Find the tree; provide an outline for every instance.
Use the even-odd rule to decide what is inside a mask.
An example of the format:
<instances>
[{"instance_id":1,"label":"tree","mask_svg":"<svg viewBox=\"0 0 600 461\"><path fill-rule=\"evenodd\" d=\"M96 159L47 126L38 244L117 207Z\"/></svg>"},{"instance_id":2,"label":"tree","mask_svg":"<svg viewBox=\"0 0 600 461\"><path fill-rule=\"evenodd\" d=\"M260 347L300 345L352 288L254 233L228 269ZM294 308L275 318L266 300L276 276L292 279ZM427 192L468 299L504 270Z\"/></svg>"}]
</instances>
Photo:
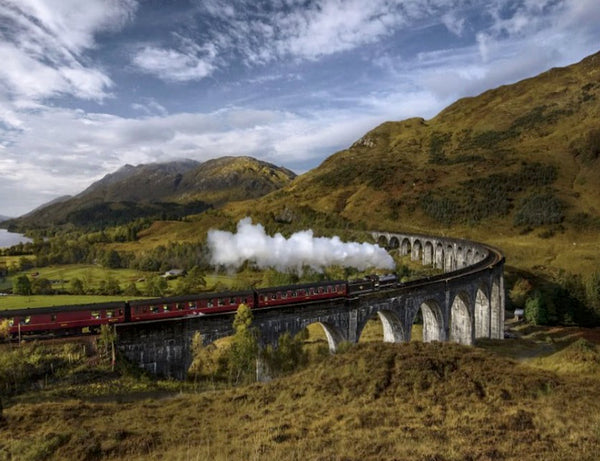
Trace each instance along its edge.
<instances>
[{"instance_id":1,"label":"tree","mask_svg":"<svg viewBox=\"0 0 600 461\"><path fill-rule=\"evenodd\" d=\"M303 343L308 337L308 331L304 329L294 337L288 331L279 336L277 348L267 347L263 355L263 358L271 375L285 374L290 373L299 367L307 363L309 357L303 347Z\"/></svg>"},{"instance_id":2,"label":"tree","mask_svg":"<svg viewBox=\"0 0 600 461\"><path fill-rule=\"evenodd\" d=\"M112 369L114 370L115 361L116 357L115 345L116 339L116 330L114 326L110 325L101 325L99 338L97 340L98 350L100 354L101 358L107 359L110 358L111 364Z\"/></svg>"},{"instance_id":3,"label":"tree","mask_svg":"<svg viewBox=\"0 0 600 461\"><path fill-rule=\"evenodd\" d=\"M524 316L526 320L534 325L543 325L548 323L548 312L547 305L541 293L540 292L536 292L533 297L528 299L525 305Z\"/></svg>"},{"instance_id":4,"label":"tree","mask_svg":"<svg viewBox=\"0 0 600 461\"><path fill-rule=\"evenodd\" d=\"M31 284L31 292L34 294L40 294L44 295L51 294L54 292L51 281L48 278L38 277L33 280Z\"/></svg>"},{"instance_id":5,"label":"tree","mask_svg":"<svg viewBox=\"0 0 600 461\"><path fill-rule=\"evenodd\" d=\"M509 293L509 297L514 307L519 308L524 308L529 295L533 287L531 283L527 279L523 278L519 278L514 284L512 288Z\"/></svg>"},{"instance_id":6,"label":"tree","mask_svg":"<svg viewBox=\"0 0 600 461\"><path fill-rule=\"evenodd\" d=\"M3 319L0 323L0 341L8 340L10 335L10 328L9 319Z\"/></svg>"},{"instance_id":7,"label":"tree","mask_svg":"<svg viewBox=\"0 0 600 461\"><path fill-rule=\"evenodd\" d=\"M105 294L108 295L117 295L121 294L122 290L121 290L119 282L113 277L108 276L106 280L105 289Z\"/></svg>"},{"instance_id":8,"label":"tree","mask_svg":"<svg viewBox=\"0 0 600 461\"><path fill-rule=\"evenodd\" d=\"M258 343L256 330L251 326L253 318L251 310L246 304L240 304L238 308L233 322L233 326L235 331L229 351L229 378L231 383L235 385L242 383L247 383L253 381L255 377L256 363L258 356Z\"/></svg>"},{"instance_id":9,"label":"tree","mask_svg":"<svg viewBox=\"0 0 600 461\"><path fill-rule=\"evenodd\" d=\"M76 295L80 295L84 293L84 289L83 282L78 278L74 278L70 280L69 285L69 292L72 294Z\"/></svg>"},{"instance_id":10,"label":"tree","mask_svg":"<svg viewBox=\"0 0 600 461\"><path fill-rule=\"evenodd\" d=\"M13 294L28 296L32 294L31 283L29 279L26 275L22 275L13 279Z\"/></svg>"},{"instance_id":11,"label":"tree","mask_svg":"<svg viewBox=\"0 0 600 461\"><path fill-rule=\"evenodd\" d=\"M179 280L177 287L177 292L180 294L188 294L197 293L201 291L206 287L206 281L203 273L198 266L194 266L184 277Z\"/></svg>"},{"instance_id":12,"label":"tree","mask_svg":"<svg viewBox=\"0 0 600 461\"><path fill-rule=\"evenodd\" d=\"M590 275L586 281L586 295L588 304L594 312L597 317L600 317L600 271L596 271Z\"/></svg>"},{"instance_id":13,"label":"tree","mask_svg":"<svg viewBox=\"0 0 600 461\"><path fill-rule=\"evenodd\" d=\"M127 296L132 297L134 297L141 296L141 292L138 289L135 282L131 281L129 284L125 289L123 293Z\"/></svg>"},{"instance_id":14,"label":"tree","mask_svg":"<svg viewBox=\"0 0 600 461\"><path fill-rule=\"evenodd\" d=\"M168 284L166 280L162 277L156 275L147 279L146 283L146 287L145 294L148 296L160 297L164 296L164 295L168 288Z\"/></svg>"},{"instance_id":15,"label":"tree","mask_svg":"<svg viewBox=\"0 0 600 461\"><path fill-rule=\"evenodd\" d=\"M111 250L106 253L105 253L103 258L102 261L103 266L110 268L117 268L121 267L121 258L119 254L116 250Z\"/></svg>"}]
</instances>

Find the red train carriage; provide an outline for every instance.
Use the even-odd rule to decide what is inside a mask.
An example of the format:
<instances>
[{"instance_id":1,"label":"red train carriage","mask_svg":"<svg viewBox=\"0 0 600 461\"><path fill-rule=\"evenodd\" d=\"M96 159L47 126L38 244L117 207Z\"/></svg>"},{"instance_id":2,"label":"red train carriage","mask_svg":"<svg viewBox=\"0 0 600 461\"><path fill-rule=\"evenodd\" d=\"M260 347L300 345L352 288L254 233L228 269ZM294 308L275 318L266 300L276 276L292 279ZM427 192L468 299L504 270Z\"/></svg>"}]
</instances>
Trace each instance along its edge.
<instances>
[{"instance_id":1,"label":"red train carriage","mask_svg":"<svg viewBox=\"0 0 600 461\"><path fill-rule=\"evenodd\" d=\"M235 311L241 303L245 304L252 308L254 307L254 292L250 290L245 291L218 293L212 293L163 298L129 301L131 316L131 321L139 321L154 320L192 315L202 315L221 312Z\"/></svg>"},{"instance_id":2,"label":"red train carriage","mask_svg":"<svg viewBox=\"0 0 600 461\"><path fill-rule=\"evenodd\" d=\"M11 336L55 333L66 334L80 334L86 332L98 332L103 324L121 323L126 321L126 304L122 302L112 302L110 303L34 308L0 311L0 319L8 319L9 323Z\"/></svg>"},{"instance_id":3,"label":"red train carriage","mask_svg":"<svg viewBox=\"0 0 600 461\"><path fill-rule=\"evenodd\" d=\"M298 285L265 288L256 290L258 307L271 307L281 305L334 298L346 297L346 281L342 280L336 281L317 282Z\"/></svg>"}]
</instances>

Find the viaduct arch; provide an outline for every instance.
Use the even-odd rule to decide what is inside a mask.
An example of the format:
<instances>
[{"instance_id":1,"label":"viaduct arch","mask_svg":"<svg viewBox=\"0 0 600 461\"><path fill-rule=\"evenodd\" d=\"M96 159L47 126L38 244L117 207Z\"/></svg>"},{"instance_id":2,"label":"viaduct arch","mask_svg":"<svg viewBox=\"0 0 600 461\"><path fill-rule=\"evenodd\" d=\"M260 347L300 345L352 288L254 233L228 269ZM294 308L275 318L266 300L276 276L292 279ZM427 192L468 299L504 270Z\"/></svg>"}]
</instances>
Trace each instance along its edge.
<instances>
[{"instance_id":1,"label":"viaduct arch","mask_svg":"<svg viewBox=\"0 0 600 461\"><path fill-rule=\"evenodd\" d=\"M477 338L503 339L504 326L504 258L499 250L483 244L465 240L416 234L372 232L374 240L386 247L424 265L441 269L441 274L361 294L352 298L334 300L269 309L254 310L254 325L259 331L262 345L275 344L284 331L295 335L310 324L319 323L323 328L331 351L335 351L342 341L357 342L370 318L376 316L382 321L384 342L399 342L410 341L414 322L419 312L423 320L423 341L451 341L471 346ZM232 334L233 313L219 315L199 316L160 321L117 325L118 347L128 358L152 373L184 379L192 359L190 347L194 333L200 332L207 343Z\"/></svg>"}]
</instances>

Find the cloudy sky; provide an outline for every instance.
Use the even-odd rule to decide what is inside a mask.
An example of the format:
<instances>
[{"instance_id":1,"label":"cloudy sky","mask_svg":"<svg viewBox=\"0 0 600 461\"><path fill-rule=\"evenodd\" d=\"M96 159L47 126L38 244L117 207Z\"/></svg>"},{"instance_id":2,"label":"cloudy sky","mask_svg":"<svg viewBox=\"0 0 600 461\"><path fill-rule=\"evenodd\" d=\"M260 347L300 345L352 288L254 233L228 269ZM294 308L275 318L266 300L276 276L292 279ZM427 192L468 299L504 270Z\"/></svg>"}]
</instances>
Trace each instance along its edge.
<instances>
[{"instance_id":1,"label":"cloudy sky","mask_svg":"<svg viewBox=\"0 0 600 461\"><path fill-rule=\"evenodd\" d=\"M123 165L191 158L201 161L225 155L251 155L301 173L318 165L328 155L347 146L381 122L416 116L429 118L455 99L528 77L555 66L567 65L600 50L600 0L45 0L0 0L0 215L18 216L60 195L77 193L99 178Z\"/></svg>"}]
</instances>

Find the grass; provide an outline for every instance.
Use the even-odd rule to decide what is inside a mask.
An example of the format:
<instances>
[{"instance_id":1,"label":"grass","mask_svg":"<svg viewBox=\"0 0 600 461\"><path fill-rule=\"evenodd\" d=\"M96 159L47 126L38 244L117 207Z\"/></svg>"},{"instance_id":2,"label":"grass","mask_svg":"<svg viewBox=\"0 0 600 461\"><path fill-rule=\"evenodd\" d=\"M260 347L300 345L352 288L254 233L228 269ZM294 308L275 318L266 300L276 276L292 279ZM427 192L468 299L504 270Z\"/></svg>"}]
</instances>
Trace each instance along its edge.
<instances>
[{"instance_id":1,"label":"grass","mask_svg":"<svg viewBox=\"0 0 600 461\"><path fill-rule=\"evenodd\" d=\"M594 459L600 444L600 385L598 380L531 367L480 349L448 344L384 344L372 342L358 345L344 353L329 357L295 374L264 384L200 393L158 393L152 398L102 402L97 399L69 399L67 395L30 402L23 400L5 405L6 424L0 427L0 458L53 459L204 460L258 459L343 460L415 459L420 460L507 459Z\"/></svg>"},{"instance_id":2,"label":"grass","mask_svg":"<svg viewBox=\"0 0 600 461\"><path fill-rule=\"evenodd\" d=\"M116 301L123 301L127 298L122 295L116 296L78 295L39 295L25 296L10 295L0 297L0 310L4 310L28 308L49 307L53 306L74 305L97 303Z\"/></svg>"}]
</instances>

